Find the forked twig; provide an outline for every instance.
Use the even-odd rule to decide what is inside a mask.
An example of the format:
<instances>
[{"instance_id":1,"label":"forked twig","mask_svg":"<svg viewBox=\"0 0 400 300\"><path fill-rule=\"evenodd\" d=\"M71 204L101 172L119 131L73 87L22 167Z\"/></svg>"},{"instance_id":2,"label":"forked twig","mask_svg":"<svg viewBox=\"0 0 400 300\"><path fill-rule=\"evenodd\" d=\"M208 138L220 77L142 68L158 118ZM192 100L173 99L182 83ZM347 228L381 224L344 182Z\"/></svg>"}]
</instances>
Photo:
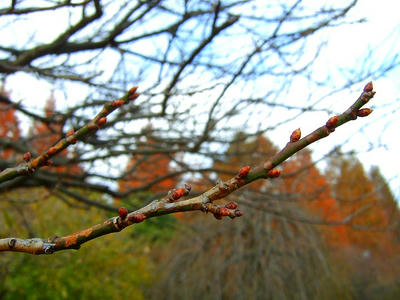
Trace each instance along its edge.
<instances>
[{"instance_id":1,"label":"forked twig","mask_svg":"<svg viewBox=\"0 0 400 300\"><path fill-rule=\"evenodd\" d=\"M261 166L252 169L248 166L241 168L236 176L224 182L219 183L199 196L188 199L179 200L190 192L190 185L170 191L166 197L154 201L142 208L130 213L123 206L119 210L119 215L82 231L77 232L67 236L59 237L55 236L45 239L36 238L32 239L6 238L0 240L0 251L14 251L35 254L48 254L67 249L79 249L81 245L88 241L107 234L117 232L133 224L142 222L146 219L176 212L195 211L211 212L217 219L227 216L234 218L242 215L235 202L229 202L224 205L216 205L214 201L225 197L240 188L256 180L278 177L281 173L276 167L300 150L320 139L326 137L338 127L351 120L369 115L373 110L366 108L362 108L374 95L372 83L369 82L355 103L340 115L331 117L325 124L302 139L300 129L296 129L291 135L288 143L281 151L268 160ZM64 139L51 148L44 154L29 162L22 168L17 167L11 171L6 170L0 173L0 179L5 171L2 181L9 180L18 176L29 174L38 167L45 165L49 158L53 156L90 132L99 128L105 121L105 117L116 108L132 99L137 98L136 87L123 97L104 106L102 111L87 125Z\"/></svg>"}]
</instances>

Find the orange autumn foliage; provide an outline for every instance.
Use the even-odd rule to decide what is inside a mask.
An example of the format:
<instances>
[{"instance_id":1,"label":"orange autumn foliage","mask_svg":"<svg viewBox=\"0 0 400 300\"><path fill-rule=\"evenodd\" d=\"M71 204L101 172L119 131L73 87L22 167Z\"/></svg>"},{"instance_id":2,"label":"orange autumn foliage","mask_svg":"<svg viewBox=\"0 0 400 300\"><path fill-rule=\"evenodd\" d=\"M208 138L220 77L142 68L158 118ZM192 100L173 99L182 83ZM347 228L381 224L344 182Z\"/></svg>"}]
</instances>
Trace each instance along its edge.
<instances>
[{"instance_id":1,"label":"orange autumn foliage","mask_svg":"<svg viewBox=\"0 0 400 300\"><path fill-rule=\"evenodd\" d=\"M311 156L311 151L305 149L284 165L283 174L283 181L285 193L293 194L301 204L300 206L310 213L310 218L317 218L322 223L331 224L340 223L343 219L344 215L340 211L336 200L331 197L331 188L325 177L320 172L313 163ZM345 225L337 225L333 226L328 226L323 229L326 240L331 246L336 245L344 245L348 244L347 230Z\"/></svg>"},{"instance_id":2,"label":"orange autumn foliage","mask_svg":"<svg viewBox=\"0 0 400 300\"><path fill-rule=\"evenodd\" d=\"M277 153L277 149L270 140L262 135L258 136L252 140L246 139L246 135L239 132L236 136L225 154L225 158L221 161L217 160L214 162L213 167L217 172L220 179L224 181L239 173L242 168L247 166L254 167L259 165L268 158ZM258 189L265 185L265 181L260 181L252 182L251 187L255 189ZM245 161L246 165L243 164Z\"/></svg>"},{"instance_id":3,"label":"orange autumn foliage","mask_svg":"<svg viewBox=\"0 0 400 300\"><path fill-rule=\"evenodd\" d=\"M18 125L18 121L15 115L15 110L7 105L6 103L0 103L0 138L7 140L13 141L17 141L20 136ZM0 153L0 159L7 160L14 154L14 150L7 147L2 147ZM6 96L9 96L2 86L0 93Z\"/></svg>"},{"instance_id":4,"label":"orange autumn foliage","mask_svg":"<svg viewBox=\"0 0 400 300\"><path fill-rule=\"evenodd\" d=\"M144 190L156 193L166 193L177 185L179 179L176 177L165 177L172 172L170 165L171 157L169 153L157 153L157 147L154 139L150 135L145 137L146 141L140 145L138 150L142 150L144 152L148 151L148 154L139 154L131 156L126 168L126 175L124 179L119 181L119 191L126 191L140 187L144 187ZM147 132L151 132L151 128L147 128Z\"/></svg>"}]
</instances>

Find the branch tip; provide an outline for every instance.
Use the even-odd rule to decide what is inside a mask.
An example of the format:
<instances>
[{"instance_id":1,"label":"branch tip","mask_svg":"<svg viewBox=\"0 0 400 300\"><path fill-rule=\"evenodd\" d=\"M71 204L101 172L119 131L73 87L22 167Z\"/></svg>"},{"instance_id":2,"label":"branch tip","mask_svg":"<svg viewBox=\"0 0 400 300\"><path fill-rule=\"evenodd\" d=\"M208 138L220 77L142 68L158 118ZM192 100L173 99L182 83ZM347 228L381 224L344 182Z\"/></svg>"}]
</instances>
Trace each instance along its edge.
<instances>
[{"instance_id":1,"label":"branch tip","mask_svg":"<svg viewBox=\"0 0 400 300\"><path fill-rule=\"evenodd\" d=\"M137 92L138 87L136 86L134 87L133 87L130 89L128 93L129 93L129 95L135 94L136 90Z\"/></svg>"},{"instance_id":2,"label":"branch tip","mask_svg":"<svg viewBox=\"0 0 400 300\"><path fill-rule=\"evenodd\" d=\"M371 80L370 82L368 82L365 86L363 90L365 92L371 92L373 89L373 84Z\"/></svg>"}]
</instances>

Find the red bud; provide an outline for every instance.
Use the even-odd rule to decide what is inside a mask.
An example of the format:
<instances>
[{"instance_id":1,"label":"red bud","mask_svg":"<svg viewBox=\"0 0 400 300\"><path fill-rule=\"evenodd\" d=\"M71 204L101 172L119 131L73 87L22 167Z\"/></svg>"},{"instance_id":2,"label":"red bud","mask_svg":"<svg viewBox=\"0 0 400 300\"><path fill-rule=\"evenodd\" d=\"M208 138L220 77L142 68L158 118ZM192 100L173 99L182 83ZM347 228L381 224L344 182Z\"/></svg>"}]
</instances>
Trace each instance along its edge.
<instances>
[{"instance_id":1,"label":"red bud","mask_svg":"<svg viewBox=\"0 0 400 300\"><path fill-rule=\"evenodd\" d=\"M217 211L219 215L224 216L229 216L230 214L229 210L227 209L229 208L223 207L219 207Z\"/></svg>"},{"instance_id":2,"label":"red bud","mask_svg":"<svg viewBox=\"0 0 400 300\"><path fill-rule=\"evenodd\" d=\"M331 117L326 123L326 127L329 129L331 129L335 128L336 125L339 119L339 117L337 116L333 116L335 117Z\"/></svg>"},{"instance_id":3,"label":"red bud","mask_svg":"<svg viewBox=\"0 0 400 300\"><path fill-rule=\"evenodd\" d=\"M365 117L372 113L373 111L373 110L368 108L364 108L357 111L357 116L360 117Z\"/></svg>"},{"instance_id":4,"label":"red bud","mask_svg":"<svg viewBox=\"0 0 400 300\"><path fill-rule=\"evenodd\" d=\"M273 169L268 172L268 177L273 178L279 177L281 175L281 171L277 169Z\"/></svg>"},{"instance_id":5,"label":"red bud","mask_svg":"<svg viewBox=\"0 0 400 300\"><path fill-rule=\"evenodd\" d=\"M137 213L137 214L130 215L128 219L130 221L133 223L139 223L145 220L146 218L146 216L141 213Z\"/></svg>"},{"instance_id":6,"label":"red bud","mask_svg":"<svg viewBox=\"0 0 400 300\"><path fill-rule=\"evenodd\" d=\"M363 91L366 92L371 92L373 90L373 86L372 82L368 82L365 86Z\"/></svg>"},{"instance_id":7,"label":"red bud","mask_svg":"<svg viewBox=\"0 0 400 300\"><path fill-rule=\"evenodd\" d=\"M129 94L128 99L130 100L134 100L139 97L140 94L138 93L132 93L134 94Z\"/></svg>"},{"instance_id":8,"label":"red bud","mask_svg":"<svg viewBox=\"0 0 400 300\"><path fill-rule=\"evenodd\" d=\"M250 166L244 166L246 167L242 167L239 171L239 172L237 176L237 178L242 178L247 176L251 168Z\"/></svg>"},{"instance_id":9,"label":"red bud","mask_svg":"<svg viewBox=\"0 0 400 300\"><path fill-rule=\"evenodd\" d=\"M236 209L238 207L237 203L236 203L232 201L228 202L225 206L226 208L231 209Z\"/></svg>"},{"instance_id":10,"label":"red bud","mask_svg":"<svg viewBox=\"0 0 400 300\"><path fill-rule=\"evenodd\" d=\"M136 85L135 87L133 87L129 90L129 94L134 94L138 88Z\"/></svg>"},{"instance_id":11,"label":"red bud","mask_svg":"<svg viewBox=\"0 0 400 300\"><path fill-rule=\"evenodd\" d=\"M53 156L55 153L56 155L57 149L56 147L55 147L51 147L48 151L48 155Z\"/></svg>"},{"instance_id":12,"label":"red bud","mask_svg":"<svg viewBox=\"0 0 400 300\"><path fill-rule=\"evenodd\" d=\"M291 135L290 137L290 141L291 143L296 142L300 139L301 135L301 131L299 127L298 129L294 130Z\"/></svg>"},{"instance_id":13,"label":"red bud","mask_svg":"<svg viewBox=\"0 0 400 300\"><path fill-rule=\"evenodd\" d=\"M121 100L115 100L111 102L111 106L114 107L119 107L123 105L124 103L125 105L125 101Z\"/></svg>"},{"instance_id":14,"label":"red bud","mask_svg":"<svg viewBox=\"0 0 400 300\"><path fill-rule=\"evenodd\" d=\"M235 216L237 217L241 217L243 214L240 210L236 210L235 212Z\"/></svg>"},{"instance_id":15,"label":"red bud","mask_svg":"<svg viewBox=\"0 0 400 300\"><path fill-rule=\"evenodd\" d=\"M187 194L187 190L184 188L181 188L174 190L171 196L171 197L173 200L177 200L183 196Z\"/></svg>"},{"instance_id":16,"label":"red bud","mask_svg":"<svg viewBox=\"0 0 400 300\"><path fill-rule=\"evenodd\" d=\"M107 121L106 117L104 117L100 118L97 122L98 127L99 126L103 126L106 122Z\"/></svg>"},{"instance_id":17,"label":"red bud","mask_svg":"<svg viewBox=\"0 0 400 300\"><path fill-rule=\"evenodd\" d=\"M124 207L120 207L118 210L119 217L122 219L120 220L124 220L127 216L128 214L128 210Z\"/></svg>"}]
</instances>

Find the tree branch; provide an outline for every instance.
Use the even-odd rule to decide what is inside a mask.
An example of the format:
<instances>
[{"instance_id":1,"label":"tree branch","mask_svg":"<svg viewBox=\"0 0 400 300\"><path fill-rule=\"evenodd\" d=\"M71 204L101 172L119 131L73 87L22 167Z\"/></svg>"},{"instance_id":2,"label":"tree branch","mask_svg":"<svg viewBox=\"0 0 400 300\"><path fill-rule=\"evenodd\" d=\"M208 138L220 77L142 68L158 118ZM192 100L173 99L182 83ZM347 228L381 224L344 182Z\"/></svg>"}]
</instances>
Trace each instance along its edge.
<instances>
[{"instance_id":1,"label":"tree branch","mask_svg":"<svg viewBox=\"0 0 400 300\"><path fill-rule=\"evenodd\" d=\"M355 120L358 116L363 117L368 115L373 111L367 108L361 109L374 95L372 83L368 82L357 101L352 105L341 115L332 117L322 126L300 140L301 133L299 128L291 134L289 143L278 153L264 163L264 165L253 170L248 166L241 168L236 176L224 182L219 183L199 196L183 200L179 200L190 192L190 186L170 191L166 197L152 202L146 206L129 214L126 208L121 207L118 211L119 215L87 229L62 237L55 236L45 239L28 239L10 238L0 239L0 251L12 251L36 254L48 254L67 249L79 249L81 245L91 240L104 235L120 231L129 226L143 221L147 219L177 212L196 211L210 212L218 219L227 216L234 218L242 215L235 202L230 202L223 206L214 203L217 199L222 199L242 187L256 180L279 177L280 171L274 168L297 152L320 139L326 137L338 127L351 120ZM104 105L103 111L97 115L95 119L78 132L82 130L89 132L88 127L98 128L98 122L108 114L111 108L116 109L112 104ZM66 145L61 142L52 147L44 154L42 159L37 158L34 165L39 167L42 160L48 161L49 151L58 145ZM137 97L135 90L126 94L122 99L125 103L128 99ZM15 177L22 174L15 173ZM82 136L74 136L75 139ZM59 152L54 151L53 155Z\"/></svg>"}]
</instances>

